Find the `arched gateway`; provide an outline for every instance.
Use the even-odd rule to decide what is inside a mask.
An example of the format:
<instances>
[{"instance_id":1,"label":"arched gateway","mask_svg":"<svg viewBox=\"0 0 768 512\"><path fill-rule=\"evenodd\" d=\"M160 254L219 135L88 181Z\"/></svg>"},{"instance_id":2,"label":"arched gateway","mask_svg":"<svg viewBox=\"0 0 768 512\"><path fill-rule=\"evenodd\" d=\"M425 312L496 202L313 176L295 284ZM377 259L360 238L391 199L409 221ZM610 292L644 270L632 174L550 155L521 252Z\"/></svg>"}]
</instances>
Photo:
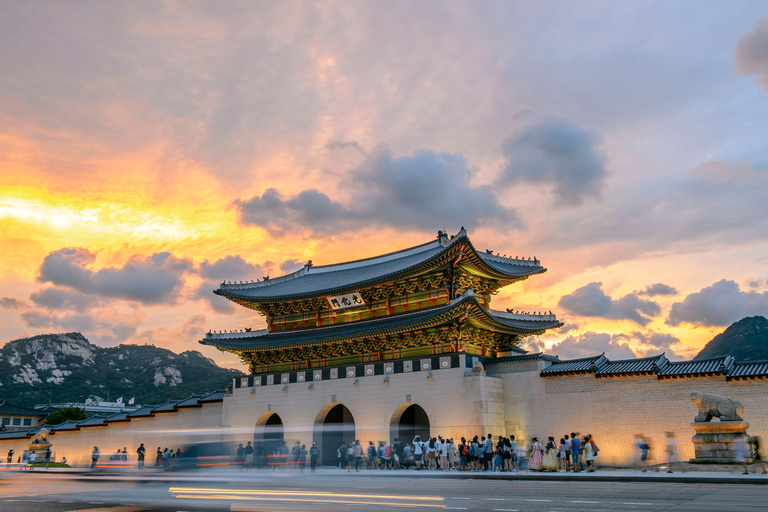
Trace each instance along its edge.
<instances>
[{"instance_id":1,"label":"arched gateway","mask_svg":"<svg viewBox=\"0 0 768 512\"><path fill-rule=\"evenodd\" d=\"M403 442L411 442L417 434L425 441L430 433L430 422L427 413L421 406L411 403L407 403L398 407L392 417L390 424L390 441L394 442L395 439L399 439Z\"/></svg>"},{"instance_id":2,"label":"arched gateway","mask_svg":"<svg viewBox=\"0 0 768 512\"><path fill-rule=\"evenodd\" d=\"M267 412L260 417L257 423L254 433L254 444L263 446L263 453L265 457L277 451L284 441L284 426L282 420L279 415L273 412Z\"/></svg>"},{"instance_id":3,"label":"arched gateway","mask_svg":"<svg viewBox=\"0 0 768 512\"><path fill-rule=\"evenodd\" d=\"M355 424L354 417L346 406L336 403L331 403L322 408L315 419L314 434L314 441L318 443L321 464L333 466L337 464L338 459L337 452L342 443L348 445L355 441ZM346 454L343 454L343 459L346 460Z\"/></svg>"}]
</instances>

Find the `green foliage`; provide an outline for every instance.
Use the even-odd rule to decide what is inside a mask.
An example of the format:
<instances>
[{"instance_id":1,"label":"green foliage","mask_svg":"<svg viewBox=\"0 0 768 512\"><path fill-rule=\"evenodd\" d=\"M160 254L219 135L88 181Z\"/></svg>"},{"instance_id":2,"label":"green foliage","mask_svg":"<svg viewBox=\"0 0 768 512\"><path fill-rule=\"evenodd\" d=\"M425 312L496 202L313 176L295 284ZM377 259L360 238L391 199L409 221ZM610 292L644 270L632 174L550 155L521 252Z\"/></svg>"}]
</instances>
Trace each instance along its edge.
<instances>
[{"instance_id":1,"label":"green foliage","mask_svg":"<svg viewBox=\"0 0 768 512\"><path fill-rule=\"evenodd\" d=\"M46 418L45 423L48 425L58 425L69 420L82 420L87 419L88 415L83 408L73 407L68 406L56 411L52 413Z\"/></svg>"},{"instance_id":2,"label":"green foliage","mask_svg":"<svg viewBox=\"0 0 768 512\"><path fill-rule=\"evenodd\" d=\"M738 362L768 360L768 319L762 316L755 316L745 318L733 324L722 333L714 337L699 353L695 359L705 359L731 354Z\"/></svg>"}]
</instances>

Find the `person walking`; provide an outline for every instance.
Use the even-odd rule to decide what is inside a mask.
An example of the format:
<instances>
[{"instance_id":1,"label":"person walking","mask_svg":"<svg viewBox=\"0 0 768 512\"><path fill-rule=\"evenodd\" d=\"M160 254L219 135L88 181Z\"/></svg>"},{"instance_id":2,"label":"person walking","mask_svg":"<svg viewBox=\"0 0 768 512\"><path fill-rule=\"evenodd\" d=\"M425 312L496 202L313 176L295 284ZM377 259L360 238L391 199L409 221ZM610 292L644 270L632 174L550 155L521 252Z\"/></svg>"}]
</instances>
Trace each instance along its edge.
<instances>
[{"instance_id":1,"label":"person walking","mask_svg":"<svg viewBox=\"0 0 768 512\"><path fill-rule=\"evenodd\" d=\"M353 453L355 461L355 472L359 472L361 462L363 454L363 449L361 445L359 440L355 440L353 448Z\"/></svg>"},{"instance_id":2,"label":"person walking","mask_svg":"<svg viewBox=\"0 0 768 512\"><path fill-rule=\"evenodd\" d=\"M554 442L554 438L550 436L548 439L543 457L542 464L542 468L543 470L556 472L558 468L558 452L556 446Z\"/></svg>"},{"instance_id":3,"label":"person walking","mask_svg":"<svg viewBox=\"0 0 768 512\"><path fill-rule=\"evenodd\" d=\"M254 450L250 440L244 448L244 466L246 470L252 469L253 463L253 456Z\"/></svg>"},{"instance_id":4,"label":"person walking","mask_svg":"<svg viewBox=\"0 0 768 512\"><path fill-rule=\"evenodd\" d=\"M51 448L47 448L44 456L45 460L46 468L47 470L51 461L52 453L50 449Z\"/></svg>"},{"instance_id":5,"label":"person walking","mask_svg":"<svg viewBox=\"0 0 768 512\"><path fill-rule=\"evenodd\" d=\"M494 449L493 436L489 433L485 442L484 455L484 466L486 472L492 470L492 462L494 455Z\"/></svg>"},{"instance_id":6,"label":"person walking","mask_svg":"<svg viewBox=\"0 0 768 512\"><path fill-rule=\"evenodd\" d=\"M10 468L11 465L13 461L13 457L14 453L15 453L13 449L10 449L7 455L7 464L6 468Z\"/></svg>"},{"instance_id":7,"label":"person walking","mask_svg":"<svg viewBox=\"0 0 768 512\"><path fill-rule=\"evenodd\" d=\"M37 456L36 452L32 451L29 456L29 460L30 470L32 471L34 470L34 466L37 458Z\"/></svg>"},{"instance_id":8,"label":"person walking","mask_svg":"<svg viewBox=\"0 0 768 512\"><path fill-rule=\"evenodd\" d=\"M92 461L90 468L92 469L95 468L100 457L100 453L98 449L99 448L95 446L93 450L91 455Z\"/></svg>"},{"instance_id":9,"label":"person walking","mask_svg":"<svg viewBox=\"0 0 768 512\"><path fill-rule=\"evenodd\" d=\"M299 457L298 464L299 471L303 473L306 465L306 456L307 454L306 445L301 445L299 453Z\"/></svg>"},{"instance_id":10,"label":"person walking","mask_svg":"<svg viewBox=\"0 0 768 512\"><path fill-rule=\"evenodd\" d=\"M510 450L512 466L512 470L519 472L519 456L517 443L514 435L510 435Z\"/></svg>"},{"instance_id":11,"label":"person walking","mask_svg":"<svg viewBox=\"0 0 768 512\"><path fill-rule=\"evenodd\" d=\"M367 450L367 469L373 469L377 466L376 461L377 455L377 451L372 441L370 441Z\"/></svg>"},{"instance_id":12,"label":"person walking","mask_svg":"<svg viewBox=\"0 0 768 512\"><path fill-rule=\"evenodd\" d=\"M159 448L158 446L156 454L155 467L159 467L162 466L163 462L163 453L160 446Z\"/></svg>"},{"instance_id":13,"label":"person walking","mask_svg":"<svg viewBox=\"0 0 768 512\"><path fill-rule=\"evenodd\" d=\"M561 438L559 443L558 448L560 467L560 472L566 472L568 463L567 452L566 448L567 444L564 438Z\"/></svg>"},{"instance_id":14,"label":"person walking","mask_svg":"<svg viewBox=\"0 0 768 512\"><path fill-rule=\"evenodd\" d=\"M580 451L579 446L579 442L577 438L575 433L571 433L571 445L572 469L574 473L579 471L579 453Z\"/></svg>"},{"instance_id":15,"label":"person walking","mask_svg":"<svg viewBox=\"0 0 768 512\"><path fill-rule=\"evenodd\" d=\"M593 446L590 441L588 436L584 436L584 457L586 462L587 468L587 472L595 472L594 465L594 455Z\"/></svg>"},{"instance_id":16,"label":"person walking","mask_svg":"<svg viewBox=\"0 0 768 512\"><path fill-rule=\"evenodd\" d=\"M355 461L354 448L354 442L352 442L347 449L346 457L347 465L347 471L350 472L352 468Z\"/></svg>"},{"instance_id":17,"label":"person walking","mask_svg":"<svg viewBox=\"0 0 768 512\"><path fill-rule=\"evenodd\" d=\"M424 444L421 440L420 436L414 436L413 445L413 449L414 459L416 470L422 470L423 458Z\"/></svg>"},{"instance_id":18,"label":"person walking","mask_svg":"<svg viewBox=\"0 0 768 512\"><path fill-rule=\"evenodd\" d=\"M144 468L145 461L146 449L143 444L142 442L139 448L138 448L136 452L138 456L137 468L142 469Z\"/></svg>"},{"instance_id":19,"label":"person walking","mask_svg":"<svg viewBox=\"0 0 768 512\"><path fill-rule=\"evenodd\" d=\"M319 456L319 449L317 446L317 442L313 442L309 450L310 460L310 464L311 472L316 472Z\"/></svg>"}]
</instances>

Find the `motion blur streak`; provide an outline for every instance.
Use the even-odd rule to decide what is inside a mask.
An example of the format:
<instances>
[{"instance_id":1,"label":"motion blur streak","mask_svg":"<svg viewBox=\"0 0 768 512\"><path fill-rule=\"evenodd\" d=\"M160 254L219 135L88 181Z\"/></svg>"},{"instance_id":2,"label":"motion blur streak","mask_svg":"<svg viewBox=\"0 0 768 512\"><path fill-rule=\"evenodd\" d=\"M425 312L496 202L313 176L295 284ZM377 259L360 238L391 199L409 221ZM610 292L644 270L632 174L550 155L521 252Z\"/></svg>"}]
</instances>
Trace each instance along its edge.
<instances>
[{"instance_id":1,"label":"motion blur streak","mask_svg":"<svg viewBox=\"0 0 768 512\"><path fill-rule=\"evenodd\" d=\"M172 487L168 489L170 493L182 493L205 494L212 493L221 494L244 495L283 496L316 496L325 497L348 498L381 499L400 499L435 501L443 501L444 497L431 497L415 496L405 497L393 495L380 495L342 494L327 492L293 491L294 490L284 491L250 490L199 488L180 488Z\"/></svg>"},{"instance_id":2,"label":"motion blur streak","mask_svg":"<svg viewBox=\"0 0 768 512\"><path fill-rule=\"evenodd\" d=\"M69 511L72 512L138 512L151 509L156 507L150 506L146 506L127 505L123 506L120 506L104 508L93 508L77 510Z\"/></svg>"},{"instance_id":3,"label":"motion blur streak","mask_svg":"<svg viewBox=\"0 0 768 512\"><path fill-rule=\"evenodd\" d=\"M328 499L321 497L313 499L304 499L292 498L288 496L284 497L273 497L275 498L228 495L218 495L214 494L206 495L188 495L180 494L174 497L180 499L224 500L272 501L287 502L300 502L338 504L378 505L394 506L395 504L388 502L360 501L355 501ZM403 503L399 502L395 506L418 507L445 508L445 505L438 505L419 503Z\"/></svg>"}]
</instances>

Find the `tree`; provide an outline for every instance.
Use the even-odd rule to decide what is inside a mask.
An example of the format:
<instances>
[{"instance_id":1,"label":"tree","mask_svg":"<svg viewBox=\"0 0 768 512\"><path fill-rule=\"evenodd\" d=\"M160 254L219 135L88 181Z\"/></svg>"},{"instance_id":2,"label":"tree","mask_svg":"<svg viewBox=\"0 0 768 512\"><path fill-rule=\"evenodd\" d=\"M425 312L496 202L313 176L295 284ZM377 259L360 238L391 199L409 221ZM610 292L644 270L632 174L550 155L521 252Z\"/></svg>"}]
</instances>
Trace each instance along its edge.
<instances>
[{"instance_id":1,"label":"tree","mask_svg":"<svg viewBox=\"0 0 768 512\"><path fill-rule=\"evenodd\" d=\"M88 418L88 415L83 408L73 407L64 407L56 411L47 416L45 423L48 425L58 425L67 421L70 420L80 421Z\"/></svg>"}]
</instances>

